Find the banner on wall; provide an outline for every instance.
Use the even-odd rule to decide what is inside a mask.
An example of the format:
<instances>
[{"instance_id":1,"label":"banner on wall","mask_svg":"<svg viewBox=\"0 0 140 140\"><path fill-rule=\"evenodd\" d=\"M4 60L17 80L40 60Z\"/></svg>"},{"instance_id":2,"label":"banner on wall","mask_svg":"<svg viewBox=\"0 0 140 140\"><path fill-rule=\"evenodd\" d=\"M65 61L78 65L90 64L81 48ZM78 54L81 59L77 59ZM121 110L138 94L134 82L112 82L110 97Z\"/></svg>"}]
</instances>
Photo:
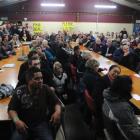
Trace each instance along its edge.
<instances>
[{"instance_id":1,"label":"banner on wall","mask_svg":"<svg viewBox=\"0 0 140 140\"><path fill-rule=\"evenodd\" d=\"M42 23L36 22L34 22L33 25L33 32L36 33L42 33L43 31L43 27Z\"/></svg>"},{"instance_id":2,"label":"banner on wall","mask_svg":"<svg viewBox=\"0 0 140 140\"><path fill-rule=\"evenodd\" d=\"M62 29L65 31L70 31L74 29L74 23L72 22L63 22L62 25Z\"/></svg>"}]
</instances>

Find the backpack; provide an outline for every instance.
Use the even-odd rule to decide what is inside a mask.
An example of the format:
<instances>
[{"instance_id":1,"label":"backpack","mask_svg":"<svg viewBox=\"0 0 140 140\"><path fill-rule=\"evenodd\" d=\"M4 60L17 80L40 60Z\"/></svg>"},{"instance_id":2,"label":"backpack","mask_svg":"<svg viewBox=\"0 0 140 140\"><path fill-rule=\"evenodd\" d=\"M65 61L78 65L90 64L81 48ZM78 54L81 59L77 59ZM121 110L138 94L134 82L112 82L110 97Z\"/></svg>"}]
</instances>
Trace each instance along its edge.
<instances>
[{"instance_id":1,"label":"backpack","mask_svg":"<svg viewBox=\"0 0 140 140\"><path fill-rule=\"evenodd\" d=\"M1 84L0 87L0 99L2 99L10 96L11 95L12 95L14 89L12 85L6 84Z\"/></svg>"}]
</instances>

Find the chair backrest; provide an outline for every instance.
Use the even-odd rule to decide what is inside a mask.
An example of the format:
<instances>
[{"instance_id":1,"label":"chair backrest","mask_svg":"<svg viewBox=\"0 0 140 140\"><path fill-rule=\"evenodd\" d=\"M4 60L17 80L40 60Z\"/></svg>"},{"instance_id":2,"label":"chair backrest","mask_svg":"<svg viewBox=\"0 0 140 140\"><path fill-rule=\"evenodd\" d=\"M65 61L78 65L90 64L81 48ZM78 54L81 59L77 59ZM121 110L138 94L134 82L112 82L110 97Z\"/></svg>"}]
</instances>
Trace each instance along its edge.
<instances>
[{"instance_id":1,"label":"chair backrest","mask_svg":"<svg viewBox=\"0 0 140 140\"><path fill-rule=\"evenodd\" d=\"M95 111L94 106L93 102L94 104L94 102L93 98L92 98L87 89L85 89L84 94L85 100L90 111L93 112Z\"/></svg>"},{"instance_id":2,"label":"chair backrest","mask_svg":"<svg viewBox=\"0 0 140 140\"><path fill-rule=\"evenodd\" d=\"M56 134L56 136L55 140L66 140L64 132L62 125L61 125Z\"/></svg>"},{"instance_id":3,"label":"chair backrest","mask_svg":"<svg viewBox=\"0 0 140 140\"><path fill-rule=\"evenodd\" d=\"M108 103L108 101L104 100L104 102L107 106L105 107L108 107L108 114L109 114L108 116L105 112L105 110L103 110L103 114L104 128L108 134L110 138L108 139L115 140L129 140L127 136L126 136L124 132L120 126L119 122L118 121L115 117Z\"/></svg>"},{"instance_id":4,"label":"chair backrest","mask_svg":"<svg viewBox=\"0 0 140 140\"><path fill-rule=\"evenodd\" d=\"M75 83L77 80L77 68L72 64L70 64L70 67L72 79Z\"/></svg>"}]
</instances>

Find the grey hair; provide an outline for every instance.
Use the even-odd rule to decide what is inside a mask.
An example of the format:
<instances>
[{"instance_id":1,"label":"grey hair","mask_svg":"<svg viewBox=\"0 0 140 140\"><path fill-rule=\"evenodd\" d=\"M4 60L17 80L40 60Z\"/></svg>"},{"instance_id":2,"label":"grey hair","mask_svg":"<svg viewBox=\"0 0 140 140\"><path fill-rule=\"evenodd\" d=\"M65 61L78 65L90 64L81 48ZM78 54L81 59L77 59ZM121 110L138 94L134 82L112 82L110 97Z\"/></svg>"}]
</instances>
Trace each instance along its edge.
<instances>
[{"instance_id":1,"label":"grey hair","mask_svg":"<svg viewBox=\"0 0 140 140\"><path fill-rule=\"evenodd\" d=\"M91 52L87 51L83 51L85 52L82 52L81 56L83 56L81 57L87 60L91 58L92 57Z\"/></svg>"},{"instance_id":2,"label":"grey hair","mask_svg":"<svg viewBox=\"0 0 140 140\"><path fill-rule=\"evenodd\" d=\"M98 68L99 66L100 65L98 61L92 58L88 60L87 61L85 65L85 67L90 69L95 70L97 66Z\"/></svg>"},{"instance_id":3,"label":"grey hair","mask_svg":"<svg viewBox=\"0 0 140 140\"><path fill-rule=\"evenodd\" d=\"M56 68L61 68L62 66L62 65L59 61L55 61L57 62L54 62L53 67L54 70L56 70Z\"/></svg>"}]
</instances>

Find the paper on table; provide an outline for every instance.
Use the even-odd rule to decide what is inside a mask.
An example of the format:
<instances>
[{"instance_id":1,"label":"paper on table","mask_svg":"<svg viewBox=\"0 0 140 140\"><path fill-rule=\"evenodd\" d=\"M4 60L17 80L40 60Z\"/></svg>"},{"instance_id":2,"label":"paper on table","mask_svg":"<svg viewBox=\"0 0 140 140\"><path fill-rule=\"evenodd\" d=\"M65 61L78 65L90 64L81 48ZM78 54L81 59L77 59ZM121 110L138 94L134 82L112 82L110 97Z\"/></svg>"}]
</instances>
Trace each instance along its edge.
<instances>
[{"instance_id":1,"label":"paper on table","mask_svg":"<svg viewBox=\"0 0 140 140\"><path fill-rule=\"evenodd\" d=\"M0 69L0 73L4 71L3 69Z\"/></svg>"},{"instance_id":2,"label":"paper on table","mask_svg":"<svg viewBox=\"0 0 140 140\"><path fill-rule=\"evenodd\" d=\"M108 72L108 70L105 70L101 72L104 74L105 76Z\"/></svg>"},{"instance_id":3,"label":"paper on table","mask_svg":"<svg viewBox=\"0 0 140 140\"><path fill-rule=\"evenodd\" d=\"M138 74L134 74L134 76L135 76L139 78L140 78L140 75Z\"/></svg>"},{"instance_id":4,"label":"paper on table","mask_svg":"<svg viewBox=\"0 0 140 140\"><path fill-rule=\"evenodd\" d=\"M132 94L132 97L136 100L140 100L140 96L136 94Z\"/></svg>"},{"instance_id":5,"label":"paper on table","mask_svg":"<svg viewBox=\"0 0 140 140\"><path fill-rule=\"evenodd\" d=\"M15 67L15 64L11 63L12 64L6 64L1 67L5 68L11 68Z\"/></svg>"},{"instance_id":6,"label":"paper on table","mask_svg":"<svg viewBox=\"0 0 140 140\"><path fill-rule=\"evenodd\" d=\"M139 78L140 78L140 75L138 74L134 74L134 76L135 76Z\"/></svg>"},{"instance_id":7,"label":"paper on table","mask_svg":"<svg viewBox=\"0 0 140 140\"><path fill-rule=\"evenodd\" d=\"M26 42L22 42L22 45L29 45L33 42L32 41L28 41Z\"/></svg>"},{"instance_id":8,"label":"paper on table","mask_svg":"<svg viewBox=\"0 0 140 140\"><path fill-rule=\"evenodd\" d=\"M140 124L140 115L135 115L137 119L139 126Z\"/></svg>"}]
</instances>

